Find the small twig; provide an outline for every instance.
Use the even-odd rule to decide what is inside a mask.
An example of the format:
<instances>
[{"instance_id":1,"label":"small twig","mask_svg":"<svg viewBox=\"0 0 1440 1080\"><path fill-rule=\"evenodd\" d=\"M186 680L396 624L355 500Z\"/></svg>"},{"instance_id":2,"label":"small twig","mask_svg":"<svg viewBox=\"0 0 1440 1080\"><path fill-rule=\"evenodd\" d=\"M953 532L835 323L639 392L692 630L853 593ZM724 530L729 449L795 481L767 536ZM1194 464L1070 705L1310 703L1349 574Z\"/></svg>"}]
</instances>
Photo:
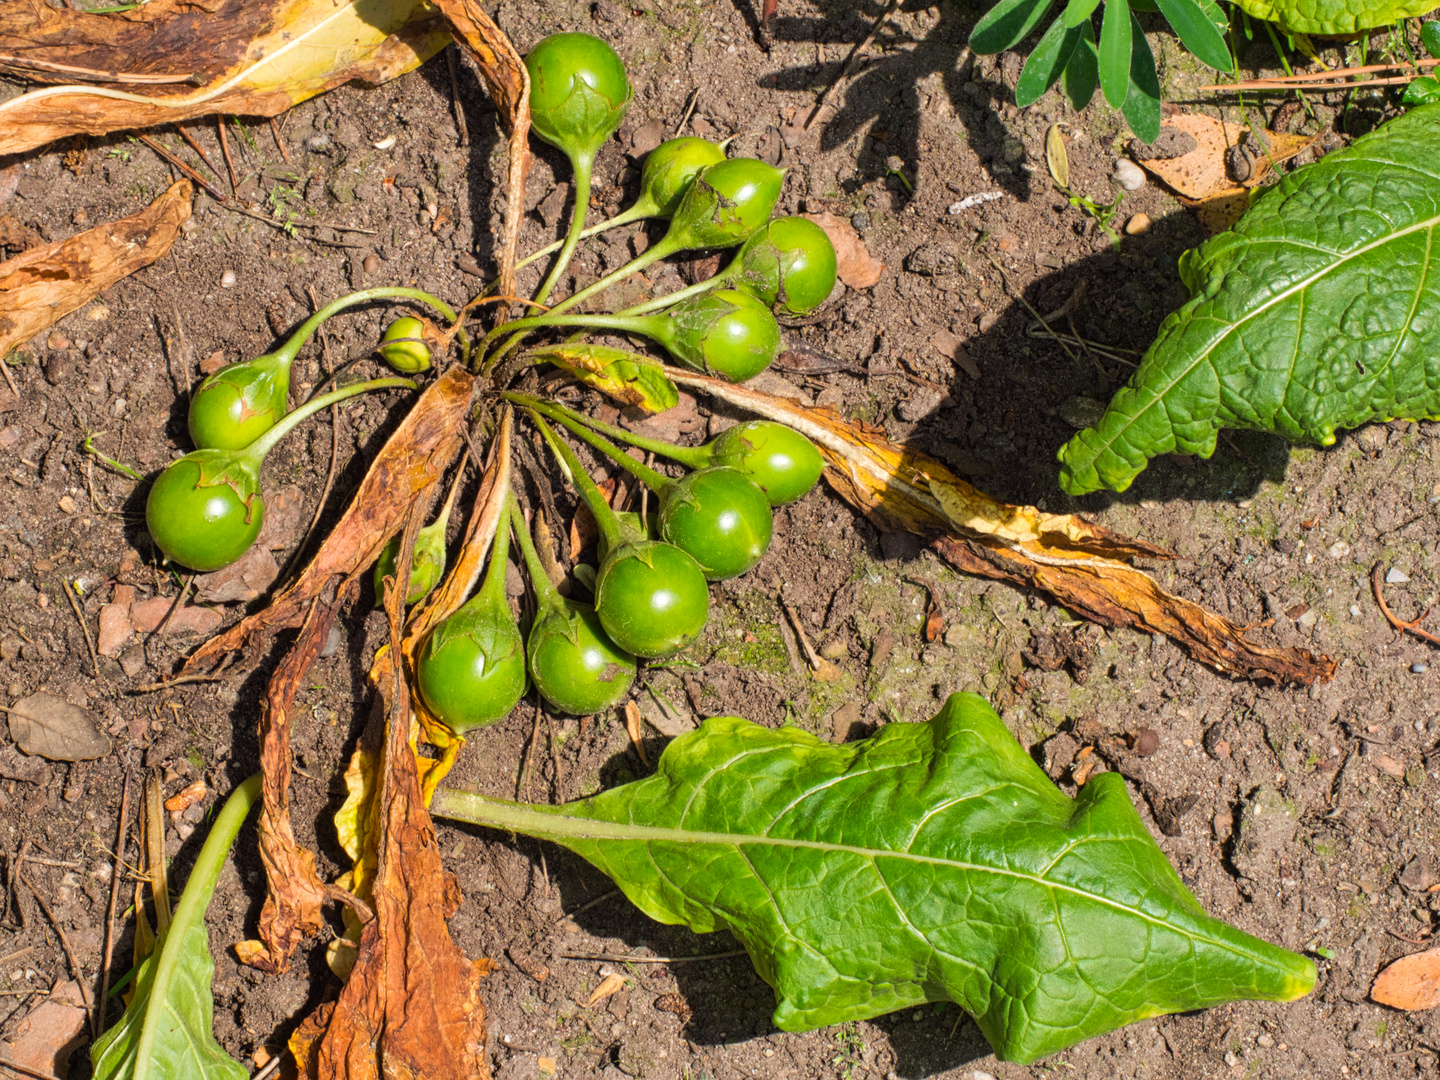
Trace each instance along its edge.
<instances>
[{"instance_id":1,"label":"small twig","mask_svg":"<svg viewBox=\"0 0 1440 1080\"><path fill-rule=\"evenodd\" d=\"M205 189L218 203L227 204L231 201L218 189L188 164L181 160L155 140L142 132L137 132L135 137L158 154L165 160L177 168L188 178Z\"/></svg>"},{"instance_id":2,"label":"small twig","mask_svg":"<svg viewBox=\"0 0 1440 1080\"><path fill-rule=\"evenodd\" d=\"M621 895L619 888L611 890L567 913L563 913L556 921L558 922L582 913L616 896Z\"/></svg>"},{"instance_id":3,"label":"small twig","mask_svg":"<svg viewBox=\"0 0 1440 1080\"><path fill-rule=\"evenodd\" d=\"M445 51L452 95L452 106L458 134L457 146L464 147L469 143L468 128L461 99L455 55L458 49L458 45L450 45Z\"/></svg>"},{"instance_id":4,"label":"small twig","mask_svg":"<svg viewBox=\"0 0 1440 1080\"><path fill-rule=\"evenodd\" d=\"M1413 621L1409 622L1402 620L1391 611L1384 598L1381 571L1381 565L1378 561L1372 570L1371 579L1373 591L1381 612L1398 635L1408 632L1430 644L1440 645L1440 636L1436 636L1420 629L1419 624L1425 620L1431 609L1427 609Z\"/></svg>"},{"instance_id":5,"label":"small twig","mask_svg":"<svg viewBox=\"0 0 1440 1080\"><path fill-rule=\"evenodd\" d=\"M35 951L35 945L29 945L8 954L0 958L0 966L24 957Z\"/></svg>"},{"instance_id":6,"label":"small twig","mask_svg":"<svg viewBox=\"0 0 1440 1080\"><path fill-rule=\"evenodd\" d=\"M1393 929L1387 928L1387 933L1401 941L1416 946L1425 946L1430 944L1429 940L1422 938L1417 940L1406 936Z\"/></svg>"},{"instance_id":7,"label":"small twig","mask_svg":"<svg viewBox=\"0 0 1440 1080\"><path fill-rule=\"evenodd\" d=\"M181 137L199 156L210 171L219 179L220 175L214 164L210 161L204 149L192 135L181 124L176 124L175 128Z\"/></svg>"},{"instance_id":8,"label":"small twig","mask_svg":"<svg viewBox=\"0 0 1440 1080\"><path fill-rule=\"evenodd\" d=\"M127 761L117 832L116 850L112 866L112 877L107 909L103 954L101 988L96 1007L99 1016L93 1027L103 1027L103 1013L108 999L115 939L115 920L123 863L123 854L126 845L128 818L133 776Z\"/></svg>"},{"instance_id":9,"label":"small twig","mask_svg":"<svg viewBox=\"0 0 1440 1080\"><path fill-rule=\"evenodd\" d=\"M1200 91L1234 91L1280 89L1302 89L1322 91L1329 89L1340 89L1347 90L1366 85L1375 85L1377 81L1341 82L1332 87L1314 85L1382 71L1402 71L1427 68L1440 64L1440 59L1427 58L1412 62L1371 65L1265 78L1228 84L1220 84L1199 87ZM1397 81L1408 82L1413 75Z\"/></svg>"},{"instance_id":10,"label":"small twig","mask_svg":"<svg viewBox=\"0 0 1440 1080\"><path fill-rule=\"evenodd\" d=\"M37 889L26 877L23 871L17 871L16 879L30 891L45 918L49 921L58 938L70 969L80 989L83 1005L89 1011L93 1038L99 1038L98 1020L94 1012L94 1007L90 991L86 984L82 968L73 950L61 924Z\"/></svg>"},{"instance_id":11,"label":"small twig","mask_svg":"<svg viewBox=\"0 0 1440 1080\"><path fill-rule=\"evenodd\" d=\"M682 116L675 129L673 137L679 137L691 118L697 106L701 91L700 87L696 86L692 91Z\"/></svg>"},{"instance_id":12,"label":"small twig","mask_svg":"<svg viewBox=\"0 0 1440 1080\"><path fill-rule=\"evenodd\" d=\"M885 9L875 21L866 37L851 50L846 59L839 74L834 81L827 86L803 125L803 130L808 132L820 115L837 86L849 78L858 62L859 57L873 42L883 25L899 7L900 0L890 0Z\"/></svg>"},{"instance_id":13,"label":"small twig","mask_svg":"<svg viewBox=\"0 0 1440 1080\"><path fill-rule=\"evenodd\" d=\"M272 1057L255 1075L251 1080L266 1080L280 1069L286 1055L290 1052L286 1049Z\"/></svg>"},{"instance_id":14,"label":"small twig","mask_svg":"<svg viewBox=\"0 0 1440 1080\"><path fill-rule=\"evenodd\" d=\"M183 684L221 681L226 676L226 670L222 669L216 672L207 674L190 674L180 675L173 678L152 683L142 684L132 688L131 692L138 694L144 694L156 692Z\"/></svg>"},{"instance_id":15,"label":"small twig","mask_svg":"<svg viewBox=\"0 0 1440 1080\"><path fill-rule=\"evenodd\" d=\"M275 119L272 116L269 120L269 126L274 140L284 162L288 165L293 165L287 148Z\"/></svg>"},{"instance_id":16,"label":"small twig","mask_svg":"<svg viewBox=\"0 0 1440 1080\"><path fill-rule=\"evenodd\" d=\"M217 125L218 139L224 160L226 164L232 191L232 197L237 197L238 187L235 170L230 151L223 115L217 115Z\"/></svg>"},{"instance_id":17,"label":"small twig","mask_svg":"<svg viewBox=\"0 0 1440 1080\"><path fill-rule=\"evenodd\" d=\"M517 778L516 791L516 798L519 799L523 791L525 802L531 801L530 794L530 775L538 738L541 710L537 693L532 731L526 750L525 758L520 774Z\"/></svg>"},{"instance_id":18,"label":"small twig","mask_svg":"<svg viewBox=\"0 0 1440 1080\"><path fill-rule=\"evenodd\" d=\"M987 251L986 258L1000 275L1005 289L1019 300L1022 304L1040 324L1054 341L1059 344L1069 358L1074 362L1079 359L1060 335L1056 333L1045 318L1024 296L1023 292L1013 287L1004 269Z\"/></svg>"},{"instance_id":19,"label":"small twig","mask_svg":"<svg viewBox=\"0 0 1440 1080\"><path fill-rule=\"evenodd\" d=\"M825 662L814 650L802 625L800 617L793 607L785 600L782 592L780 603L792 626L795 631L799 643L812 669L819 671Z\"/></svg>"},{"instance_id":20,"label":"small twig","mask_svg":"<svg viewBox=\"0 0 1440 1080\"><path fill-rule=\"evenodd\" d=\"M20 396L18 388L9 369L10 365L5 359L0 359L0 374L3 374L5 380L11 393L18 398Z\"/></svg>"},{"instance_id":21,"label":"small twig","mask_svg":"<svg viewBox=\"0 0 1440 1080\"><path fill-rule=\"evenodd\" d=\"M95 69L0 53L0 64L33 70L58 73L77 81L86 81L128 84L147 84L158 85L181 84L202 85L195 72L175 75L139 74Z\"/></svg>"},{"instance_id":22,"label":"small twig","mask_svg":"<svg viewBox=\"0 0 1440 1080\"><path fill-rule=\"evenodd\" d=\"M102 431L88 434L81 447L88 453L115 472L136 481L141 481L145 479L144 475L124 464L103 454L93 444L93 440L106 433Z\"/></svg>"},{"instance_id":23,"label":"small twig","mask_svg":"<svg viewBox=\"0 0 1440 1080\"><path fill-rule=\"evenodd\" d=\"M79 862L51 859L33 855L27 855L24 861L31 863L57 868L70 869L83 869L83 864ZM0 964L3 964L7 958L0 958Z\"/></svg>"},{"instance_id":24,"label":"small twig","mask_svg":"<svg viewBox=\"0 0 1440 1080\"><path fill-rule=\"evenodd\" d=\"M656 957L632 955L561 953L561 957L567 959L619 963L654 964L663 964L718 960L748 955L745 950L739 949L721 953L672 957Z\"/></svg>"},{"instance_id":25,"label":"small twig","mask_svg":"<svg viewBox=\"0 0 1440 1080\"><path fill-rule=\"evenodd\" d=\"M66 580L64 590L68 601L81 627L87 646L92 664L93 675L97 685L102 682L95 646L83 613L74 595L75 582Z\"/></svg>"}]
</instances>

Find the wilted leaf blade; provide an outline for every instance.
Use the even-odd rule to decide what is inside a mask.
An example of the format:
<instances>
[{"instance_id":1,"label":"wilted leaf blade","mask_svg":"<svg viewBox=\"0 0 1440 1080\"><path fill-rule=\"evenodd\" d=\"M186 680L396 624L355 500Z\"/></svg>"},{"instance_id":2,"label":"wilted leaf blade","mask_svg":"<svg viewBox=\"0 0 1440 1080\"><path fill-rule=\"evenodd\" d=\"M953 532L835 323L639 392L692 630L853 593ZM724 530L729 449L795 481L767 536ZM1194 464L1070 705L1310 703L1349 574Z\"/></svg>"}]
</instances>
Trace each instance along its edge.
<instances>
[{"instance_id":1,"label":"wilted leaf blade","mask_svg":"<svg viewBox=\"0 0 1440 1080\"><path fill-rule=\"evenodd\" d=\"M625 406L637 406L648 413L658 413L678 405L678 391L665 374L661 365L640 355L617 348L586 342L572 344L560 344L536 350L529 354L538 362L548 362L569 371L582 382L598 390Z\"/></svg>"}]
</instances>

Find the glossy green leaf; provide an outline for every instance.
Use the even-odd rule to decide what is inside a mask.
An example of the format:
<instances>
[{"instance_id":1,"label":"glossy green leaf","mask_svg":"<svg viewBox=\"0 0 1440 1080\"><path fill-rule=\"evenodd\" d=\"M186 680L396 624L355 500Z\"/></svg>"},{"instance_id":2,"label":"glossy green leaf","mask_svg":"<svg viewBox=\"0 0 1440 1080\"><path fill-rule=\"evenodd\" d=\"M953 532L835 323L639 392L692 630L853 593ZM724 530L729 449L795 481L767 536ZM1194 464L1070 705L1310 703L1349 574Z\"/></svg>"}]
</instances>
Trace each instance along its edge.
<instances>
[{"instance_id":1,"label":"glossy green leaf","mask_svg":"<svg viewBox=\"0 0 1440 1080\"><path fill-rule=\"evenodd\" d=\"M969 40L970 47L978 54L987 55L1001 52L1011 48L1033 32L1052 7L1054 0L1001 0L976 23Z\"/></svg>"},{"instance_id":2,"label":"glossy green leaf","mask_svg":"<svg viewBox=\"0 0 1440 1080\"><path fill-rule=\"evenodd\" d=\"M1235 0L1237 6L1256 19L1274 21L1287 33L1342 35L1389 26L1402 19L1424 14L1434 9L1436 0Z\"/></svg>"},{"instance_id":3,"label":"glossy green leaf","mask_svg":"<svg viewBox=\"0 0 1440 1080\"><path fill-rule=\"evenodd\" d=\"M1193 298L1166 319L1130 382L1116 393L1099 423L1080 432L1060 450L1061 485L1073 495L1105 488L1124 491L1157 453L1213 454L1220 428L1272 431L1295 441L1331 445L1338 431L1380 419L1440 417L1440 105L1424 105L1298 171L1260 197L1232 229L1181 257L1181 275Z\"/></svg>"},{"instance_id":4,"label":"glossy green leaf","mask_svg":"<svg viewBox=\"0 0 1440 1080\"><path fill-rule=\"evenodd\" d=\"M1114 108L1121 108L1126 99L1129 89L1132 54L1132 18L1127 0L1108 0L1105 6L1098 52L1099 80L1105 100Z\"/></svg>"},{"instance_id":5,"label":"glossy green leaf","mask_svg":"<svg viewBox=\"0 0 1440 1080\"><path fill-rule=\"evenodd\" d=\"M1100 0L1069 0L1062 18L1066 25L1070 27L1078 26L1088 21L1095 10L1099 5Z\"/></svg>"},{"instance_id":6,"label":"glossy green leaf","mask_svg":"<svg viewBox=\"0 0 1440 1080\"><path fill-rule=\"evenodd\" d=\"M1224 28L1215 24L1196 0L1156 0L1160 10L1185 47L1210 67L1227 72L1233 67L1230 52L1224 37Z\"/></svg>"},{"instance_id":7,"label":"glossy green leaf","mask_svg":"<svg viewBox=\"0 0 1440 1080\"><path fill-rule=\"evenodd\" d=\"M1440 59L1440 21L1431 20L1424 23L1421 28L1421 41L1431 58Z\"/></svg>"},{"instance_id":8,"label":"glossy green leaf","mask_svg":"<svg viewBox=\"0 0 1440 1080\"><path fill-rule=\"evenodd\" d=\"M744 944L759 974L776 989L775 1025L798 1031L949 999L971 1013L1001 1059L1028 1062L1138 1019L1245 998L1292 1000L1310 991L1316 974L1310 961L1208 918L1147 832L1117 773L1094 776L1072 801L1054 787L982 698L954 694L935 718L924 724L891 723L865 741L835 746L797 728L768 729L739 718L715 718L669 744L651 777L563 807L530 806L442 789L432 807L437 813L552 840L573 850L607 873L651 918L705 932L726 928Z\"/></svg>"},{"instance_id":9,"label":"glossy green leaf","mask_svg":"<svg viewBox=\"0 0 1440 1080\"><path fill-rule=\"evenodd\" d=\"M1096 42L1092 25L1088 21L1080 24L1081 38L1065 70L1063 78L1063 88L1066 96L1073 108L1077 110L1083 109L1090 101L1098 84L1098 62Z\"/></svg>"},{"instance_id":10,"label":"glossy green leaf","mask_svg":"<svg viewBox=\"0 0 1440 1080\"><path fill-rule=\"evenodd\" d=\"M1402 97L1402 104L1408 108L1440 102L1440 80L1433 76L1426 76L1412 80L1406 87Z\"/></svg>"},{"instance_id":11,"label":"glossy green leaf","mask_svg":"<svg viewBox=\"0 0 1440 1080\"><path fill-rule=\"evenodd\" d=\"M1122 111L1135 135L1145 142L1152 142L1158 137L1161 124L1161 106L1159 80L1154 58L1136 15L1131 11L1133 42L1127 91Z\"/></svg>"},{"instance_id":12,"label":"glossy green leaf","mask_svg":"<svg viewBox=\"0 0 1440 1080\"><path fill-rule=\"evenodd\" d=\"M204 917L229 849L259 793L261 778L257 773L235 790L215 819L168 928L161 935L153 952L142 962L135 979L135 993L122 1019L100 1037L90 1050L95 1080L247 1080L249 1071L228 1056L213 1037L211 985L214 969Z\"/></svg>"},{"instance_id":13,"label":"glossy green leaf","mask_svg":"<svg viewBox=\"0 0 1440 1080\"><path fill-rule=\"evenodd\" d=\"M1063 20L1057 18L1047 30L1027 59L1018 81L1015 93L1017 105L1023 107L1034 103L1059 79L1081 38L1080 27L1067 28Z\"/></svg>"},{"instance_id":14,"label":"glossy green leaf","mask_svg":"<svg viewBox=\"0 0 1440 1080\"><path fill-rule=\"evenodd\" d=\"M534 350L529 355L537 362L548 362L569 371L580 381L600 391L625 406L638 406L648 413L660 412L678 405L678 390L665 374L662 366L643 356L616 348L587 342L565 343Z\"/></svg>"}]
</instances>

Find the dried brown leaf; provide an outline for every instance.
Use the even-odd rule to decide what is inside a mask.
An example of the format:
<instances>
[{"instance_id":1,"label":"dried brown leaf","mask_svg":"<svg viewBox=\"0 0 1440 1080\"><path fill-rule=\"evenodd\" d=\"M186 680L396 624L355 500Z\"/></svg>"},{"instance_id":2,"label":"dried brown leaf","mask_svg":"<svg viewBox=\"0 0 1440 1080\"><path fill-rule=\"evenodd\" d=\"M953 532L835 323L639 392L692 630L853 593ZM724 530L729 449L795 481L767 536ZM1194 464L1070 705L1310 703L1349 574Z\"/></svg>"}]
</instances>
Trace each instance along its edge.
<instances>
[{"instance_id":1,"label":"dried brown leaf","mask_svg":"<svg viewBox=\"0 0 1440 1080\"><path fill-rule=\"evenodd\" d=\"M472 375L453 367L427 388L376 457L346 511L308 565L294 581L279 592L268 607L244 619L197 650L185 663L184 673L211 671L232 652L243 650L253 657L274 632L299 625L318 596L358 577L372 566L382 548L400 529L411 507L430 493L464 443L462 434L474 384Z\"/></svg>"},{"instance_id":2,"label":"dried brown leaf","mask_svg":"<svg viewBox=\"0 0 1440 1080\"><path fill-rule=\"evenodd\" d=\"M1432 949L1425 952L1413 954L1396 960L1379 973L1372 986L1371 997L1374 1001L1407 1011L1426 1011L1440 1006L1440 949Z\"/></svg>"},{"instance_id":3,"label":"dried brown leaf","mask_svg":"<svg viewBox=\"0 0 1440 1080\"><path fill-rule=\"evenodd\" d=\"M521 222L525 205L525 183L531 160L528 144L530 122L528 69L507 36L475 0L433 0L436 7L449 19L453 32L477 65L491 97L495 103L509 137L506 213L499 262L498 295L516 296L514 273Z\"/></svg>"},{"instance_id":4,"label":"dried brown leaf","mask_svg":"<svg viewBox=\"0 0 1440 1080\"><path fill-rule=\"evenodd\" d=\"M444 21L417 0L209 0L154 0L122 15L96 15L34 0L18 0L0 6L0 68L34 82L69 83L30 91L0 105L0 155L26 150L67 136L143 128L213 114L275 116L301 101L354 79L375 85L411 70L449 43ZM180 82L153 84L126 76L171 76Z\"/></svg>"},{"instance_id":5,"label":"dried brown leaf","mask_svg":"<svg viewBox=\"0 0 1440 1080\"><path fill-rule=\"evenodd\" d=\"M91 760L105 756L111 749L111 742L96 726L86 711L51 693L41 691L17 701L6 710L11 738L23 753L56 761L76 761Z\"/></svg>"},{"instance_id":6,"label":"dried brown leaf","mask_svg":"<svg viewBox=\"0 0 1440 1080\"><path fill-rule=\"evenodd\" d=\"M626 729L633 746L643 765L649 765L643 741L643 729L642 718L637 704L632 700L625 703Z\"/></svg>"},{"instance_id":7,"label":"dried brown leaf","mask_svg":"<svg viewBox=\"0 0 1440 1080\"><path fill-rule=\"evenodd\" d=\"M848 288L867 289L877 284L885 268L885 264L872 256L850 222L827 213L803 215L821 227L826 233L836 251L838 267L838 277Z\"/></svg>"},{"instance_id":8,"label":"dried brown leaf","mask_svg":"<svg viewBox=\"0 0 1440 1080\"><path fill-rule=\"evenodd\" d=\"M597 1002L607 999L626 987L627 979L618 973L612 972L604 977L602 981L595 989L584 1003L584 1007L593 1007Z\"/></svg>"},{"instance_id":9,"label":"dried brown leaf","mask_svg":"<svg viewBox=\"0 0 1440 1080\"><path fill-rule=\"evenodd\" d=\"M907 448L890 443L880 430L843 419L838 413L678 369L666 369L676 384L702 389L734 405L795 427L817 443L830 466L824 475L833 488L885 531L910 531L928 539L935 551L962 571L1033 587L1074 612L1105 626L1125 626L1166 636L1197 660L1224 673L1283 684L1308 685L1334 676L1334 661L1299 648L1269 648L1246 641L1242 628L1190 601L1170 594L1132 563L1135 558L1174 558L1167 550L1120 534L1075 515L1059 515L999 502L950 473L942 464Z\"/></svg>"},{"instance_id":10,"label":"dried brown leaf","mask_svg":"<svg viewBox=\"0 0 1440 1080\"><path fill-rule=\"evenodd\" d=\"M0 265L0 357L81 306L118 281L164 256L171 248L183 223L190 217L192 185L184 180L173 185L142 212L83 232L68 239L28 250ZM4 106L0 106L0 145L4 142L6 125Z\"/></svg>"}]
</instances>

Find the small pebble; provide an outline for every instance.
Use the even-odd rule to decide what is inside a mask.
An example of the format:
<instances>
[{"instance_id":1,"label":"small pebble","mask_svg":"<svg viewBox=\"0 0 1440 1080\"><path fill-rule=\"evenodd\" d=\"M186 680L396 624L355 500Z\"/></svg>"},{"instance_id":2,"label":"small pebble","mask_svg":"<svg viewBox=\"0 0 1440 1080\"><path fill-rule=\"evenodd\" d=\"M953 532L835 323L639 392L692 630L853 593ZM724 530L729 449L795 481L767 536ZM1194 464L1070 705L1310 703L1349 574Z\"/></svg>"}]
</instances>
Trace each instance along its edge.
<instances>
[{"instance_id":1,"label":"small pebble","mask_svg":"<svg viewBox=\"0 0 1440 1080\"><path fill-rule=\"evenodd\" d=\"M1327 553L1332 559L1341 560L1349 556L1351 552L1351 548L1349 544L1342 540L1338 540L1327 548Z\"/></svg>"},{"instance_id":2,"label":"small pebble","mask_svg":"<svg viewBox=\"0 0 1440 1080\"><path fill-rule=\"evenodd\" d=\"M1385 577L1386 584L1402 584L1410 581L1409 576L1402 570L1397 567L1392 567L1387 573Z\"/></svg>"},{"instance_id":3,"label":"small pebble","mask_svg":"<svg viewBox=\"0 0 1440 1080\"><path fill-rule=\"evenodd\" d=\"M1145 172L1137 165L1128 159L1119 159L1112 174L1113 179L1118 183L1123 190L1130 192L1138 190L1146 184Z\"/></svg>"},{"instance_id":4,"label":"small pebble","mask_svg":"<svg viewBox=\"0 0 1440 1080\"><path fill-rule=\"evenodd\" d=\"M18 699L24 695L24 687L19 681L12 681L7 687L7 694L12 698Z\"/></svg>"},{"instance_id":5,"label":"small pebble","mask_svg":"<svg viewBox=\"0 0 1440 1080\"><path fill-rule=\"evenodd\" d=\"M1421 662L1417 662L1412 664L1410 669L1412 673L1418 674L1422 674L1428 671L1428 664Z\"/></svg>"},{"instance_id":6,"label":"small pebble","mask_svg":"<svg viewBox=\"0 0 1440 1080\"><path fill-rule=\"evenodd\" d=\"M233 270L226 269L222 274L220 280L220 284L222 288L233 288L237 282L237 276Z\"/></svg>"},{"instance_id":7,"label":"small pebble","mask_svg":"<svg viewBox=\"0 0 1440 1080\"><path fill-rule=\"evenodd\" d=\"M1147 234L1151 229L1152 225L1151 219L1145 213L1137 213L1129 218L1125 225L1124 230L1127 235L1135 236Z\"/></svg>"},{"instance_id":8,"label":"small pebble","mask_svg":"<svg viewBox=\"0 0 1440 1080\"><path fill-rule=\"evenodd\" d=\"M372 275L378 272L380 263L378 258L375 254L370 254L365 257L362 264L362 268L365 274Z\"/></svg>"},{"instance_id":9,"label":"small pebble","mask_svg":"<svg viewBox=\"0 0 1440 1080\"><path fill-rule=\"evenodd\" d=\"M316 153L322 153L327 151L331 148L331 143L329 137L323 134L319 134L308 139L305 143L306 150Z\"/></svg>"},{"instance_id":10,"label":"small pebble","mask_svg":"<svg viewBox=\"0 0 1440 1080\"><path fill-rule=\"evenodd\" d=\"M859 211L852 216L851 223L857 232L863 232L869 227L870 221L869 214L863 211Z\"/></svg>"},{"instance_id":11,"label":"small pebble","mask_svg":"<svg viewBox=\"0 0 1440 1080\"><path fill-rule=\"evenodd\" d=\"M1360 617L1362 613L1361 609L1358 604L1350 604L1349 611L1352 617Z\"/></svg>"},{"instance_id":12,"label":"small pebble","mask_svg":"<svg viewBox=\"0 0 1440 1080\"><path fill-rule=\"evenodd\" d=\"M1274 1041L1272 1037L1267 1034L1262 1034L1256 1038L1257 1045L1263 1048L1269 1048L1274 1045Z\"/></svg>"}]
</instances>

